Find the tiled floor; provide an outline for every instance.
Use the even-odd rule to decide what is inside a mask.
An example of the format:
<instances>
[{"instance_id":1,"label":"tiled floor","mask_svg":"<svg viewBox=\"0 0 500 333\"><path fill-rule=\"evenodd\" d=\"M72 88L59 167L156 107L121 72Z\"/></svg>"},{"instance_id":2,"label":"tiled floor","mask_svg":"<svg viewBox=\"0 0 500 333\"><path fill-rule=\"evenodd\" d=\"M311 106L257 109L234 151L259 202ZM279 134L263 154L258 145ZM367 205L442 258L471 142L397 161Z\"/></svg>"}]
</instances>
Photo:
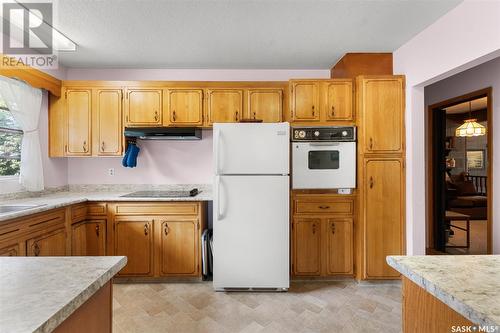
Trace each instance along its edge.
<instances>
[{"instance_id":1,"label":"tiled floor","mask_svg":"<svg viewBox=\"0 0 500 333\"><path fill-rule=\"evenodd\" d=\"M131 332L204 332L230 333L238 332L401 332L401 288L399 283L366 283L358 284L352 281L337 281L335 282L293 282L288 293L247 293L235 292L229 293L213 292L211 283L125 284L114 284L114 333Z\"/></svg>"}]
</instances>

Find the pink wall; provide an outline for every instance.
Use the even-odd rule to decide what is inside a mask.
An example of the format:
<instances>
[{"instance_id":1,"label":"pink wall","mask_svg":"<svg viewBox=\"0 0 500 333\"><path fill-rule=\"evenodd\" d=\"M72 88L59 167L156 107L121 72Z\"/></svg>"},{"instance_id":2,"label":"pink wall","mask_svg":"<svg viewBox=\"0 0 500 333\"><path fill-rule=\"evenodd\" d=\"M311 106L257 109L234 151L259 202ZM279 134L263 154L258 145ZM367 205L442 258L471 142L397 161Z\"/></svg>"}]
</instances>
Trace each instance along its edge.
<instances>
[{"instance_id":1,"label":"pink wall","mask_svg":"<svg viewBox=\"0 0 500 333\"><path fill-rule=\"evenodd\" d=\"M425 130L424 112L425 108L424 91L425 86L500 56L500 1L472 1L466 0L424 30L394 52L394 72L406 75L407 84L406 105L407 180L407 210L406 214L407 228L407 254L425 254L426 191L425 186ZM496 231L494 237L494 253L500 253L500 237ZM498 176L493 188L500 188ZM495 207L500 203L500 196L495 199Z\"/></svg>"},{"instance_id":2,"label":"pink wall","mask_svg":"<svg viewBox=\"0 0 500 333\"><path fill-rule=\"evenodd\" d=\"M121 158L68 158L68 175L67 179L69 184L163 184L204 183L212 183L212 130L203 130L203 140L190 142L186 141L140 141L141 150L138 162L138 167L133 169L121 167ZM329 70L189 70L145 69L67 69L66 73L69 80L169 80L218 81L286 81L292 78L328 78L330 74ZM108 168L115 168L115 176L108 176Z\"/></svg>"}]
</instances>

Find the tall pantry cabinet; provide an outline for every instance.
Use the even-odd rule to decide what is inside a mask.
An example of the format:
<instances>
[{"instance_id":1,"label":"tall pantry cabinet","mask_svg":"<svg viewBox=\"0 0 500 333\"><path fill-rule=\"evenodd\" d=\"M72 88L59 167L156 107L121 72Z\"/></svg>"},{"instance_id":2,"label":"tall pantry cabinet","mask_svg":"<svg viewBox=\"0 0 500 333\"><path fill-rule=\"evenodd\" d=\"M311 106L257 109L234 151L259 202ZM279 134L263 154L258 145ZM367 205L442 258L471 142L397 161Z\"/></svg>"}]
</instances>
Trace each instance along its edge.
<instances>
[{"instance_id":1,"label":"tall pantry cabinet","mask_svg":"<svg viewBox=\"0 0 500 333\"><path fill-rule=\"evenodd\" d=\"M359 227L357 231L357 249L358 261L361 265L356 273L358 279L391 279L400 277L398 273L386 264L386 255L400 255L405 253L405 229L404 225L405 215L405 154L404 135L405 83L404 76L394 76L360 76L356 78L356 86L358 138L358 170L359 192L358 200L359 208Z\"/></svg>"}]
</instances>

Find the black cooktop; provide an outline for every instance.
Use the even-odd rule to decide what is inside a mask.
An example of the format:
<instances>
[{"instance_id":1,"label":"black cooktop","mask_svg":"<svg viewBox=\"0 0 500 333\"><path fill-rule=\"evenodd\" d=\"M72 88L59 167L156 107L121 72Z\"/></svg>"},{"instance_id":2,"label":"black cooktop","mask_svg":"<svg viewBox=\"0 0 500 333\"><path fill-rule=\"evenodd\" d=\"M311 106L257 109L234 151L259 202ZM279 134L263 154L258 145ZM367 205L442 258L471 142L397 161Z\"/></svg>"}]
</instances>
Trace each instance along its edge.
<instances>
[{"instance_id":1,"label":"black cooktop","mask_svg":"<svg viewBox=\"0 0 500 333\"><path fill-rule=\"evenodd\" d=\"M167 191L158 190L146 191L138 191L126 194L120 197L139 198L165 198L188 197L193 197L200 193L197 188L191 190Z\"/></svg>"}]
</instances>

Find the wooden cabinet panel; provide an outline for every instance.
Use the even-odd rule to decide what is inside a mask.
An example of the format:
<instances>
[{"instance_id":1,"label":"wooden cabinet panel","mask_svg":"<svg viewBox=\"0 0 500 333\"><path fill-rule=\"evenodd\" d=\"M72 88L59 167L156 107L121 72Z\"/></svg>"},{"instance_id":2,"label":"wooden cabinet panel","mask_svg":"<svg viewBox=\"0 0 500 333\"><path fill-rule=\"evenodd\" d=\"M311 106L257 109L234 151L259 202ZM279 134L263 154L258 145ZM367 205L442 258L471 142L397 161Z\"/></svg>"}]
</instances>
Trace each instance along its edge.
<instances>
[{"instance_id":1,"label":"wooden cabinet panel","mask_svg":"<svg viewBox=\"0 0 500 333\"><path fill-rule=\"evenodd\" d=\"M398 76L385 78L361 78L358 82L358 86L360 97L361 129L363 132L361 143L364 151L368 153L403 153L404 127L404 77Z\"/></svg>"},{"instance_id":2,"label":"wooden cabinet panel","mask_svg":"<svg viewBox=\"0 0 500 333\"><path fill-rule=\"evenodd\" d=\"M283 118L282 114L283 102L283 91L280 89L250 89L248 92L248 105L247 107L248 113L245 118L254 119L261 119L265 122L281 122Z\"/></svg>"},{"instance_id":3,"label":"wooden cabinet panel","mask_svg":"<svg viewBox=\"0 0 500 333\"><path fill-rule=\"evenodd\" d=\"M66 156L82 156L91 155L91 107L92 103L91 98L91 89L68 89L66 93L67 132Z\"/></svg>"},{"instance_id":4,"label":"wooden cabinet panel","mask_svg":"<svg viewBox=\"0 0 500 333\"><path fill-rule=\"evenodd\" d=\"M199 211L199 203L195 202L171 202L167 203L131 203L117 204L114 212L118 215L197 215Z\"/></svg>"},{"instance_id":5,"label":"wooden cabinet panel","mask_svg":"<svg viewBox=\"0 0 500 333\"><path fill-rule=\"evenodd\" d=\"M316 81L291 81L292 97L291 101L292 119L295 121L319 121L320 117L319 106L319 83Z\"/></svg>"},{"instance_id":6,"label":"wooden cabinet panel","mask_svg":"<svg viewBox=\"0 0 500 333\"><path fill-rule=\"evenodd\" d=\"M19 250L19 246L16 242L16 244L11 245L0 249L0 256L17 256L20 254Z\"/></svg>"},{"instance_id":7,"label":"wooden cabinet panel","mask_svg":"<svg viewBox=\"0 0 500 333\"><path fill-rule=\"evenodd\" d=\"M153 262L153 219L146 217L135 217L133 218L115 219L114 224L114 255L123 256L127 256L128 260L127 264L118 274L122 276L127 275L150 276L153 272L152 268Z\"/></svg>"},{"instance_id":8,"label":"wooden cabinet panel","mask_svg":"<svg viewBox=\"0 0 500 333\"><path fill-rule=\"evenodd\" d=\"M364 163L364 187L365 191L364 200L364 205L365 251L365 277L370 278L398 277L399 273L386 264L386 255L403 255L403 236L404 206L405 202L404 195L404 183L402 159L381 158L379 159L366 159Z\"/></svg>"},{"instance_id":9,"label":"wooden cabinet panel","mask_svg":"<svg viewBox=\"0 0 500 333\"><path fill-rule=\"evenodd\" d=\"M327 256L327 264L326 266L328 274L353 274L353 235L352 226L353 224L352 219L338 219L325 219L326 227L325 234L326 238Z\"/></svg>"},{"instance_id":10,"label":"wooden cabinet panel","mask_svg":"<svg viewBox=\"0 0 500 333\"><path fill-rule=\"evenodd\" d=\"M315 198L303 198L295 199L294 208L295 208L294 212L298 214L303 214L312 213L316 214L320 213L339 214L349 214L349 215L354 213L354 203L352 199L334 199L336 200Z\"/></svg>"},{"instance_id":11,"label":"wooden cabinet panel","mask_svg":"<svg viewBox=\"0 0 500 333\"><path fill-rule=\"evenodd\" d=\"M95 108L98 131L97 132L97 155L104 156L108 156L121 155L122 151L122 138L123 134L122 127L122 89L98 89L96 92L96 108Z\"/></svg>"},{"instance_id":12,"label":"wooden cabinet panel","mask_svg":"<svg viewBox=\"0 0 500 333\"><path fill-rule=\"evenodd\" d=\"M27 240L27 256L66 256L66 232L64 227L41 235Z\"/></svg>"},{"instance_id":13,"label":"wooden cabinet panel","mask_svg":"<svg viewBox=\"0 0 500 333\"><path fill-rule=\"evenodd\" d=\"M161 225L161 238L160 251L161 275L189 275L196 276L199 272L198 255L199 221L196 219L192 220L172 219L173 220L163 221Z\"/></svg>"},{"instance_id":14,"label":"wooden cabinet panel","mask_svg":"<svg viewBox=\"0 0 500 333\"><path fill-rule=\"evenodd\" d=\"M294 258L294 275L320 275L321 271L321 219L317 218L295 218L293 224Z\"/></svg>"},{"instance_id":15,"label":"wooden cabinet panel","mask_svg":"<svg viewBox=\"0 0 500 333\"><path fill-rule=\"evenodd\" d=\"M327 81L322 83L322 89L321 93L322 97L322 108L323 118L327 120L353 120L353 110L352 81Z\"/></svg>"},{"instance_id":16,"label":"wooden cabinet panel","mask_svg":"<svg viewBox=\"0 0 500 333\"><path fill-rule=\"evenodd\" d=\"M216 122L238 122L242 118L243 108L243 90L235 89L210 89L207 91L208 97L208 115L209 123L212 124Z\"/></svg>"},{"instance_id":17,"label":"wooden cabinet panel","mask_svg":"<svg viewBox=\"0 0 500 333\"><path fill-rule=\"evenodd\" d=\"M72 225L72 247L71 254L74 256L101 256L105 255L106 229L106 220L88 220L86 221Z\"/></svg>"},{"instance_id":18,"label":"wooden cabinet panel","mask_svg":"<svg viewBox=\"0 0 500 333\"><path fill-rule=\"evenodd\" d=\"M157 126L162 124L162 89L131 89L127 91L127 105L128 107L126 117L126 126Z\"/></svg>"},{"instance_id":19,"label":"wooden cabinet panel","mask_svg":"<svg viewBox=\"0 0 500 333\"><path fill-rule=\"evenodd\" d=\"M168 97L168 106L169 122L174 125L187 125L194 126L203 124L203 89L170 89L167 91Z\"/></svg>"}]
</instances>

